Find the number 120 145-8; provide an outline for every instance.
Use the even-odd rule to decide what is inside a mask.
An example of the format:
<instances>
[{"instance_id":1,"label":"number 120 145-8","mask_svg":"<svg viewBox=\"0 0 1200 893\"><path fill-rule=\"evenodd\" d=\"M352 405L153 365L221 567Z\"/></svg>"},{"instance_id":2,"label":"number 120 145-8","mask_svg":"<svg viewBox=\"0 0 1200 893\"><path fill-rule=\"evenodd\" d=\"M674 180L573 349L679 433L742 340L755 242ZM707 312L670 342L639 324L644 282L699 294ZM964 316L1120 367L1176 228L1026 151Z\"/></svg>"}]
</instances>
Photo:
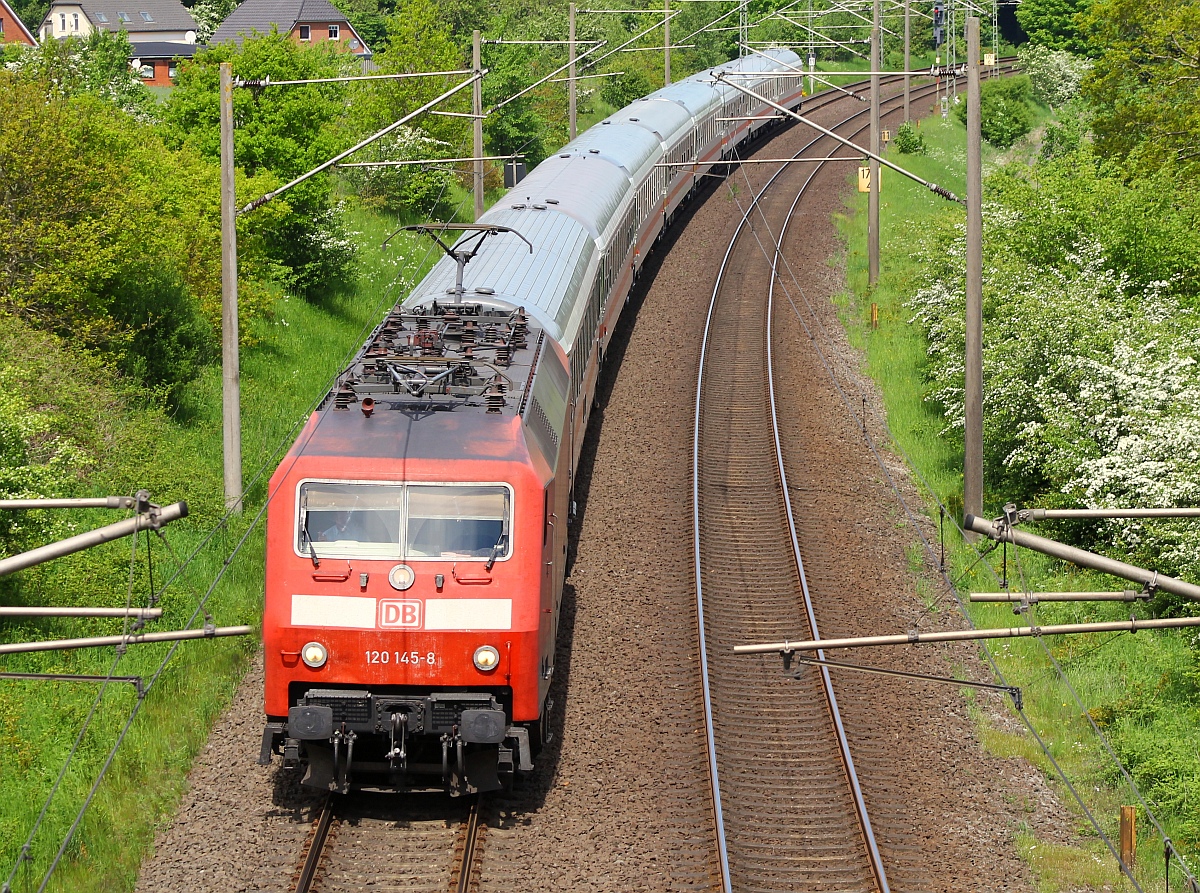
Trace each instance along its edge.
<instances>
[{"instance_id":1,"label":"number 120 145-8","mask_svg":"<svg viewBox=\"0 0 1200 893\"><path fill-rule=\"evenodd\" d=\"M431 666L435 665L437 661L435 652L422 653L417 651L395 652L372 650L365 651L367 664L404 664L417 665L426 664Z\"/></svg>"}]
</instances>

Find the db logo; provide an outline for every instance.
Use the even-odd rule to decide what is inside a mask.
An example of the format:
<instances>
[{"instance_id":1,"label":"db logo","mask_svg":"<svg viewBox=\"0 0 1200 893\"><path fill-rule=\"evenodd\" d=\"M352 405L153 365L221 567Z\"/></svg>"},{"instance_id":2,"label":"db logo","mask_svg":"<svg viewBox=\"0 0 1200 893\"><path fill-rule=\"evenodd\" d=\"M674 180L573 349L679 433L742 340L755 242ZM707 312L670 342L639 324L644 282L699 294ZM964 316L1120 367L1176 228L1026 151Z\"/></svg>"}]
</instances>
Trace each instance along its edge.
<instances>
[{"instance_id":1,"label":"db logo","mask_svg":"<svg viewBox=\"0 0 1200 893\"><path fill-rule=\"evenodd\" d=\"M379 604L379 627L384 628L419 628L421 624L421 601L381 600Z\"/></svg>"}]
</instances>

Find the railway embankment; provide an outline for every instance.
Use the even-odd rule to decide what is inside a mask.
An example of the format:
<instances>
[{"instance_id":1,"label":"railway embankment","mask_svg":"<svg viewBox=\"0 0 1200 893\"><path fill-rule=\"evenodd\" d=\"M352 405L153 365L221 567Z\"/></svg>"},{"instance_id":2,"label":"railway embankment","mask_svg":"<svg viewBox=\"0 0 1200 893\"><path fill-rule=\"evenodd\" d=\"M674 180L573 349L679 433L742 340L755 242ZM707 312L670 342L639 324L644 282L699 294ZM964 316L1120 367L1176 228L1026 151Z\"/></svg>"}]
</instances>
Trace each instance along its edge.
<instances>
[{"instance_id":1,"label":"railway embankment","mask_svg":"<svg viewBox=\"0 0 1200 893\"><path fill-rule=\"evenodd\" d=\"M1030 135L1002 151L985 143L985 514L999 515L1006 501L1025 507L1194 505L1197 476L1188 451L1196 404L1178 398L1196 388L1193 250L1182 236L1195 204L1183 192L1168 201L1155 178L1121 178L1097 162L1069 106L1057 117L1042 107ZM1117 877L1116 860L1103 837L1117 841L1121 805L1137 806L1140 846L1156 855L1139 861L1135 874L1143 885L1163 884L1163 835L1173 841L1171 877L1183 877L1180 857L1197 866L1197 642L1182 631L1150 635L1108 634L1015 641L983 652L1009 684L1022 686L1031 727L980 718L980 733L992 754L1023 757L1038 767L1088 832L1079 848L1065 848L1020 827L1018 841L1026 860L1049 884L1103 886ZM888 412L878 434L911 466L932 526L929 544L913 543L913 561L937 564L945 542L946 577L956 581L960 598L972 591L1052 592L1120 590L1129 585L1024 551L996 550L981 559L978 548L964 546L951 521L961 511L963 238L962 214L893 179L885 181L880 229L885 260L877 287L866 288L866 197L854 196L843 219L848 287L839 300L840 315ZM1042 525L1035 531L1168 573L1196 580L1199 532L1191 521ZM897 163L957 190L965 183L963 124L934 114L918 130L924 153L890 155ZM1004 626L1129 619L1128 603L1040 603L1017 616L1010 605L969 605L976 626ZM1131 608L1138 618L1196 613L1196 605L1158 593ZM924 594L930 614L957 613L958 606L927 588Z\"/></svg>"}]
</instances>

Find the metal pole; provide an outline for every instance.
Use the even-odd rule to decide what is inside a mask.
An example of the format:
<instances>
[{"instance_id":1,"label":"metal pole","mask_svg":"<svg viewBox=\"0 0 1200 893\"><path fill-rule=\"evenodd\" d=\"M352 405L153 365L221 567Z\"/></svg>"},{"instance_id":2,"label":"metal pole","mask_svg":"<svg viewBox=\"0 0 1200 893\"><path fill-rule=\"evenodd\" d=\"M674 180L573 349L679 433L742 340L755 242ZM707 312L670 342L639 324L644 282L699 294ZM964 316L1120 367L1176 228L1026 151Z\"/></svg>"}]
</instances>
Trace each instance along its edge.
<instances>
[{"instance_id":1,"label":"metal pole","mask_svg":"<svg viewBox=\"0 0 1200 893\"><path fill-rule=\"evenodd\" d=\"M670 53L671 49L670 26L670 0L664 0L664 86L670 86L671 82L671 58Z\"/></svg>"},{"instance_id":2,"label":"metal pole","mask_svg":"<svg viewBox=\"0 0 1200 893\"><path fill-rule=\"evenodd\" d=\"M982 515L983 475L982 320L982 181L979 47L979 19L973 16L967 20L968 45L967 138L967 202L964 411L965 415L963 504L965 514Z\"/></svg>"},{"instance_id":3,"label":"metal pole","mask_svg":"<svg viewBox=\"0 0 1200 893\"><path fill-rule=\"evenodd\" d=\"M162 616L163 608L111 608L69 607L20 607L0 606L0 616L39 617L88 617L92 618L127 617L138 619L154 619Z\"/></svg>"},{"instance_id":4,"label":"metal pole","mask_svg":"<svg viewBox=\"0 0 1200 893\"><path fill-rule=\"evenodd\" d=\"M146 633L124 636L120 635L62 640L4 644L0 645L0 654L26 653L39 651L66 650L89 647L103 647L112 645L135 644L247 635L253 633L253 626L235 626L165 632Z\"/></svg>"},{"instance_id":5,"label":"metal pole","mask_svg":"<svg viewBox=\"0 0 1200 893\"><path fill-rule=\"evenodd\" d=\"M570 62L568 75L569 93L569 131L570 139L574 140L577 135L577 91L575 58L576 60L576 4L572 2L569 6L569 56Z\"/></svg>"},{"instance_id":6,"label":"metal pole","mask_svg":"<svg viewBox=\"0 0 1200 893\"><path fill-rule=\"evenodd\" d=\"M144 529L157 529L170 522L187 516L188 511L186 503L182 501L165 507L153 513L142 514L10 557L0 560L0 577L5 575L106 542L136 533Z\"/></svg>"},{"instance_id":7,"label":"metal pole","mask_svg":"<svg viewBox=\"0 0 1200 893\"><path fill-rule=\"evenodd\" d=\"M474 174L474 219L478 220L484 212L483 132L481 70L481 33L476 29L473 33L473 51L472 60L474 81L473 86L473 152L475 159L473 164Z\"/></svg>"},{"instance_id":8,"label":"metal pole","mask_svg":"<svg viewBox=\"0 0 1200 893\"><path fill-rule=\"evenodd\" d=\"M1159 573L1125 563L1010 527L999 528L986 519L968 514L964 520L964 528L986 535L993 540L1009 542L1082 567L1086 567L1139 583L1152 589L1159 589L1191 599L1200 601L1200 587Z\"/></svg>"},{"instance_id":9,"label":"metal pole","mask_svg":"<svg viewBox=\"0 0 1200 893\"><path fill-rule=\"evenodd\" d=\"M880 165L872 156L869 163L870 183L868 218L868 285L873 288L879 281L879 263ZM870 139L873 156L880 154L880 75L872 73L871 80ZM880 0L873 0L873 24L871 34L871 66L874 73L881 69Z\"/></svg>"},{"instance_id":10,"label":"metal pole","mask_svg":"<svg viewBox=\"0 0 1200 893\"><path fill-rule=\"evenodd\" d=\"M904 94L903 117L905 122L910 121L910 77L908 73L911 69L910 48L910 0L904 0Z\"/></svg>"},{"instance_id":11,"label":"metal pole","mask_svg":"<svg viewBox=\"0 0 1200 893\"><path fill-rule=\"evenodd\" d=\"M242 495L240 409L240 387L237 279L236 219L232 95L232 63L220 63L220 120L221 198L222 294L223 450L225 504L227 509L240 513Z\"/></svg>"},{"instance_id":12,"label":"metal pole","mask_svg":"<svg viewBox=\"0 0 1200 893\"><path fill-rule=\"evenodd\" d=\"M17 510L71 508L94 508L127 509L135 507L135 501L133 497L123 496L107 496L109 497L66 499L24 499L0 500L0 509Z\"/></svg>"},{"instance_id":13,"label":"metal pole","mask_svg":"<svg viewBox=\"0 0 1200 893\"><path fill-rule=\"evenodd\" d=\"M1067 634L1081 634L1111 632L1135 632L1148 629L1174 629L1200 626L1200 616L1151 620L1138 620L1021 627L920 633L915 631L906 634L835 639L827 639L734 646L734 652L745 654L827 650L836 649L1024 637Z\"/></svg>"},{"instance_id":14,"label":"metal pole","mask_svg":"<svg viewBox=\"0 0 1200 893\"><path fill-rule=\"evenodd\" d=\"M1121 519L1154 518L1167 519L1196 518L1200 517L1200 508L1149 509L1137 508L1127 509L1040 509L1018 510L1018 516L1021 521L1033 521L1063 519Z\"/></svg>"},{"instance_id":15,"label":"metal pole","mask_svg":"<svg viewBox=\"0 0 1200 893\"><path fill-rule=\"evenodd\" d=\"M971 593L968 600L974 603L1015 603L1026 602L1033 604L1044 602L1116 601L1131 602L1149 600L1150 594L1135 590L1125 590L1121 592L1051 592L1023 594L1019 593Z\"/></svg>"}]
</instances>

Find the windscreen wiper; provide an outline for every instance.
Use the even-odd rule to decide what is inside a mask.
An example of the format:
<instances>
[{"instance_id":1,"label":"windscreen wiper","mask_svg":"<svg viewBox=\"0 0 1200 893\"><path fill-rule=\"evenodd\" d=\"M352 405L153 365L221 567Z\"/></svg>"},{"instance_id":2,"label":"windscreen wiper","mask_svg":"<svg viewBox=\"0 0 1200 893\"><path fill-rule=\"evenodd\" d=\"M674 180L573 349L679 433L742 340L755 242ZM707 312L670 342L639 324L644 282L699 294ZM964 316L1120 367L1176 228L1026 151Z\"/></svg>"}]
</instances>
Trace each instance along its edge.
<instances>
[{"instance_id":1,"label":"windscreen wiper","mask_svg":"<svg viewBox=\"0 0 1200 893\"><path fill-rule=\"evenodd\" d=\"M499 536L491 551L489 558L485 565L485 570L490 571L494 564L500 551L506 543L508 534L504 530Z\"/></svg>"},{"instance_id":2,"label":"windscreen wiper","mask_svg":"<svg viewBox=\"0 0 1200 893\"><path fill-rule=\"evenodd\" d=\"M319 561L315 551L315 547L307 531L307 518L301 530L303 542L307 544L307 548L314 568L319 568Z\"/></svg>"}]
</instances>

